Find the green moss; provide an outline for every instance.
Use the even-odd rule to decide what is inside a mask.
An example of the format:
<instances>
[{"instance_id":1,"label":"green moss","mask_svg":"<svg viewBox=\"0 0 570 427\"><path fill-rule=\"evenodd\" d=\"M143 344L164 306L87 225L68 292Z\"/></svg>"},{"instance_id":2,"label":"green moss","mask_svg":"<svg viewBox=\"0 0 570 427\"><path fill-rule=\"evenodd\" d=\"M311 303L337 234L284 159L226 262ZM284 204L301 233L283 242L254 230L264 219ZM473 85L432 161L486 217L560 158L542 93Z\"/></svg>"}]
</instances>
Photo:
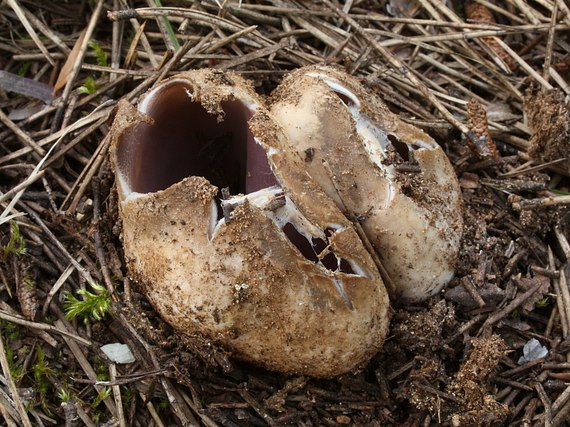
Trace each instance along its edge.
<instances>
[{"instance_id":1,"label":"green moss","mask_svg":"<svg viewBox=\"0 0 570 427\"><path fill-rule=\"evenodd\" d=\"M92 318L98 321L101 320L108 311L111 305L111 298L106 288L99 284L93 284L92 286L95 292L91 292L85 289L81 289L77 291L77 294L81 295L82 299L75 297L72 293L68 293L65 295L64 308L66 316L70 320L77 317L81 318L86 322Z\"/></svg>"},{"instance_id":2,"label":"green moss","mask_svg":"<svg viewBox=\"0 0 570 427\"><path fill-rule=\"evenodd\" d=\"M10 220L10 239L6 246L4 246L3 251L5 257L12 255L18 256L23 255L26 251L25 242L23 237L20 232L18 224L14 220Z\"/></svg>"},{"instance_id":3,"label":"green moss","mask_svg":"<svg viewBox=\"0 0 570 427\"><path fill-rule=\"evenodd\" d=\"M108 56L106 52L105 52L97 41L92 39L88 42L88 46L92 49L95 55L97 63L100 66L107 67L108 65Z\"/></svg>"},{"instance_id":4,"label":"green moss","mask_svg":"<svg viewBox=\"0 0 570 427\"><path fill-rule=\"evenodd\" d=\"M37 350L37 358L32 368L34 381L34 390L38 395L40 404L45 411L47 408L47 403L49 400L49 394L51 386L51 382L49 380L49 376L54 376L54 371L48 365L46 361L45 354L42 347L38 345Z\"/></svg>"},{"instance_id":5,"label":"green moss","mask_svg":"<svg viewBox=\"0 0 570 427\"><path fill-rule=\"evenodd\" d=\"M94 76L90 76L85 80L84 84L77 89L77 92L81 94L85 94L89 95L95 93L97 90L96 82Z\"/></svg>"}]
</instances>

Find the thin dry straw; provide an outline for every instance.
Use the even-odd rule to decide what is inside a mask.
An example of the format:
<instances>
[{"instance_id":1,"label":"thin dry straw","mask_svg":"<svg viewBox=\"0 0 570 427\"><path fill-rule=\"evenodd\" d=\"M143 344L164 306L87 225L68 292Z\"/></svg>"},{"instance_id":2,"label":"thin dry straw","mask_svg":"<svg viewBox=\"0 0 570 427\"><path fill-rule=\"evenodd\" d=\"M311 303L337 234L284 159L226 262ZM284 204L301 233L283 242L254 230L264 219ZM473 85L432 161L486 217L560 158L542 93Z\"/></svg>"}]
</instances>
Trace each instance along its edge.
<instances>
[{"instance_id":1,"label":"thin dry straw","mask_svg":"<svg viewBox=\"0 0 570 427\"><path fill-rule=\"evenodd\" d=\"M63 139L65 135L82 126L82 123L89 120L89 116L98 112L98 108L89 115L77 121L68 127L49 149L34 168L26 180L14 188L18 188L17 193L12 198L9 204L0 215L0 225L7 222L7 218L14 207L29 186L40 178L44 173L42 169L43 165L48 159L51 154ZM15 191L10 191L10 193L2 194L0 196L0 202L2 202L13 195ZM105 108L106 104L102 104L99 108Z\"/></svg>"},{"instance_id":2,"label":"thin dry straw","mask_svg":"<svg viewBox=\"0 0 570 427\"><path fill-rule=\"evenodd\" d=\"M44 56L51 65L55 67L55 63L49 52L39 37L30 23L24 11L16 0L6 0L7 4L12 8L20 20L20 21L34 42L38 47Z\"/></svg>"}]
</instances>

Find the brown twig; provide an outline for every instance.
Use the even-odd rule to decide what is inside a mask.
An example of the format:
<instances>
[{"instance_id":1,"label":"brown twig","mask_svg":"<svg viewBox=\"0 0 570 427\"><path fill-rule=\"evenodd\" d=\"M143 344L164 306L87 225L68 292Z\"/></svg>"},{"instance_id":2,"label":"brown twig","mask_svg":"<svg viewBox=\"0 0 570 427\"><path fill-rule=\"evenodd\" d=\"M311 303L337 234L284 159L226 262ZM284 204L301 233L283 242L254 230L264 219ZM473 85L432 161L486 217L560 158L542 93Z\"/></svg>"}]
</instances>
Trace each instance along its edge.
<instances>
[{"instance_id":1,"label":"brown twig","mask_svg":"<svg viewBox=\"0 0 570 427\"><path fill-rule=\"evenodd\" d=\"M543 405L544 409L544 426L549 427L553 426L552 417L552 410L551 403L547 396L542 384L538 382L535 384L535 388Z\"/></svg>"},{"instance_id":2,"label":"brown twig","mask_svg":"<svg viewBox=\"0 0 570 427\"><path fill-rule=\"evenodd\" d=\"M541 198L533 199L526 199L512 204L513 208L518 211L529 209L542 208L540 207L563 206L570 205L570 196L566 195L562 195L560 196L550 196Z\"/></svg>"},{"instance_id":3,"label":"brown twig","mask_svg":"<svg viewBox=\"0 0 570 427\"><path fill-rule=\"evenodd\" d=\"M504 318L530 298L540 287L542 283L536 283L530 287L527 291L519 295L509 303L506 307L499 311L488 317L484 324L482 328L483 329L496 323Z\"/></svg>"},{"instance_id":4,"label":"brown twig","mask_svg":"<svg viewBox=\"0 0 570 427\"><path fill-rule=\"evenodd\" d=\"M22 23L28 33L40 50L49 63L53 66L55 66L55 63L47 49L38 36L28 19L26 11L21 7L17 0L7 0L7 4L12 8Z\"/></svg>"},{"instance_id":5,"label":"brown twig","mask_svg":"<svg viewBox=\"0 0 570 427\"><path fill-rule=\"evenodd\" d=\"M462 123L457 120L440 102L403 62L382 46L361 27L354 19L334 5L328 0L321 0L324 4L336 13L346 22L358 32L375 50L393 66L397 72L408 79L440 112L445 119L466 135L470 133L469 129Z\"/></svg>"}]
</instances>

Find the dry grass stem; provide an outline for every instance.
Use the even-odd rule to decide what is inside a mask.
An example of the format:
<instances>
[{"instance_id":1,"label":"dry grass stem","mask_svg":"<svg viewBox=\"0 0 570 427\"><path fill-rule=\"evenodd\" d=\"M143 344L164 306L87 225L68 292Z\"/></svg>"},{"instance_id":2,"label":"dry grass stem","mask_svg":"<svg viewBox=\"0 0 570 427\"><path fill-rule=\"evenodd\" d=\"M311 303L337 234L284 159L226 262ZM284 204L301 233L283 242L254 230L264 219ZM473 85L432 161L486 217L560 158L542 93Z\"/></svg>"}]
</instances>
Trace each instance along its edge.
<instances>
[{"instance_id":1,"label":"dry grass stem","mask_svg":"<svg viewBox=\"0 0 570 427\"><path fill-rule=\"evenodd\" d=\"M28 15L25 11L19 4L17 0L6 0L6 2L14 11L20 20L20 21L34 42L38 47L44 56L51 65L55 67L55 63L50 54L48 50L38 36L36 32L28 19Z\"/></svg>"},{"instance_id":2,"label":"dry grass stem","mask_svg":"<svg viewBox=\"0 0 570 427\"><path fill-rule=\"evenodd\" d=\"M16 386L14 380L10 371L10 367L6 356L6 352L4 343L4 339L1 332L0 335L0 364L4 377L7 381L11 396L11 397L15 403L16 408L18 412L18 417L24 427L32 427L32 424L28 416L28 414L22 402L19 394L20 392Z\"/></svg>"}]
</instances>

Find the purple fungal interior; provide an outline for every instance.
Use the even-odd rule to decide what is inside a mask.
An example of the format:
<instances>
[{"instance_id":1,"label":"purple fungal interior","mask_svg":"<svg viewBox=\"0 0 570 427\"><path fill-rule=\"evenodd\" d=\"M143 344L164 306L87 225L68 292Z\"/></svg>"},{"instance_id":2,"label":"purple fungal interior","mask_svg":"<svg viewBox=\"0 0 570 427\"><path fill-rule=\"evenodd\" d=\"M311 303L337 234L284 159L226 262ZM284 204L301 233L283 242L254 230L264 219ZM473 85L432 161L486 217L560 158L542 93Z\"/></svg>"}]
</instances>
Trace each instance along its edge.
<instances>
[{"instance_id":1,"label":"purple fungal interior","mask_svg":"<svg viewBox=\"0 0 570 427\"><path fill-rule=\"evenodd\" d=\"M221 105L224 113L222 122L218 122L216 115L209 113L200 103L193 100L193 89L187 82L175 81L156 90L144 104L143 112L154 120L153 124L140 123L126 131L118 145L117 153L118 167L127 180L131 190L140 193L148 193L163 190L189 176L202 176L219 188L229 187L231 194L247 194L276 184L276 180L270 168L264 149L256 142L247 122L253 116L253 111L239 100L223 101Z\"/></svg>"}]
</instances>

